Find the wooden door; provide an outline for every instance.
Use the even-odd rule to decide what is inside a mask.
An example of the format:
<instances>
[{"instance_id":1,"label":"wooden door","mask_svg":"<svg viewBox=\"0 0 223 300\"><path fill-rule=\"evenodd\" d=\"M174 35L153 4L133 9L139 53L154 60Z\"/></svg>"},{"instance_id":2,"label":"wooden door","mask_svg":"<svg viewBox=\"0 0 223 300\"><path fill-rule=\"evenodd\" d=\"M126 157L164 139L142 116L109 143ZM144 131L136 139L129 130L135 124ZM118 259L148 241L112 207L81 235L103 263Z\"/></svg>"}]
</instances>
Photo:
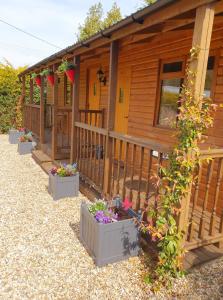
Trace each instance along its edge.
<instances>
[{"instance_id":1,"label":"wooden door","mask_svg":"<svg viewBox=\"0 0 223 300\"><path fill-rule=\"evenodd\" d=\"M117 93L116 93L115 124L115 131L116 131L120 133L127 134L128 130L128 118L129 108L130 88L130 74L131 76L130 69L128 69L118 70L118 72Z\"/></svg>"},{"instance_id":2,"label":"wooden door","mask_svg":"<svg viewBox=\"0 0 223 300\"><path fill-rule=\"evenodd\" d=\"M89 89L88 94L88 108L91 110L97 110L99 109L100 99L100 83L98 79L97 78L97 68L93 68L89 70L89 81L88 79L89 84L88 89Z\"/></svg>"},{"instance_id":3,"label":"wooden door","mask_svg":"<svg viewBox=\"0 0 223 300\"><path fill-rule=\"evenodd\" d=\"M128 130L128 118L129 108L130 88L130 84L131 74L130 69L124 69L118 71L117 91L116 96L115 118L115 131L116 131L123 134L127 134ZM121 151L120 149L121 145L117 140L115 150L115 158L118 160L124 161L125 159L126 145L122 146Z\"/></svg>"}]
</instances>

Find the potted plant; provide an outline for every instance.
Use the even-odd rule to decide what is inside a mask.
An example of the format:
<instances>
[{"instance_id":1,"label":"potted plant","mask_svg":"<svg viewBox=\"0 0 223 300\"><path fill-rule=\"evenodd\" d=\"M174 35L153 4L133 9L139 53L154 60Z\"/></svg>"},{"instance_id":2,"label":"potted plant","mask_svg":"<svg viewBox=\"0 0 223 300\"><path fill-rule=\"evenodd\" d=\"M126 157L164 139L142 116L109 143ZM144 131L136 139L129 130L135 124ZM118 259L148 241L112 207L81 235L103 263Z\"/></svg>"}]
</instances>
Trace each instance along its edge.
<instances>
[{"instance_id":1,"label":"potted plant","mask_svg":"<svg viewBox=\"0 0 223 300\"><path fill-rule=\"evenodd\" d=\"M116 262L139 254L140 249L139 244L139 232L137 224L134 218L138 216L130 208L131 205L127 204L126 199L123 203L119 197L120 200L114 199L109 206L105 201L100 200L93 204L89 204L84 201L81 205L80 234L80 239L94 260L97 266L102 266L106 264Z\"/></svg>"},{"instance_id":2,"label":"potted plant","mask_svg":"<svg viewBox=\"0 0 223 300\"><path fill-rule=\"evenodd\" d=\"M16 129L13 128L9 130L9 143L12 144L18 144L20 136L24 135L25 133L25 128L22 128Z\"/></svg>"},{"instance_id":3,"label":"potted plant","mask_svg":"<svg viewBox=\"0 0 223 300\"><path fill-rule=\"evenodd\" d=\"M32 150L34 146L33 141L33 139L32 132L28 132L26 135L25 133L19 137L18 149L18 153L21 155L22 155L26 154L31 153Z\"/></svg>"},{"instance_id":4,"label":"potted plant","mask_svg":"<svg viewBox=\"0 0 223 300\"><path fill-rule=\"evenodd\" d=\"M41 78L40 74L32 73L31 78L34 79L37 85L37 86L41 87Z\"/></svg>"},{"instance_id":5,"label":"potted plant","mask_svg":"<svg viewBox=\"0 0 223 300\"><path fill-rule=\"evenodd\" d=\"M52 87L54 84L54 74L52 70L50 69L45 69L39 74L42 76L46 76L47 80L50 84Z\"/></svg>"},{"instance_id":6,"label":"potted plant","mask_svg":"<svg viewBox=\"0 0 223 300\"><path fill-rule=\"evenodd\" d=\"M54 200L57 200L61 198L70 197L76 197L78 196L79 188L79 174L77 170L77 164L73 163L75 164L61 164L60 167L54 167L50 170L49 177L49 192L52 196Z\"/></svg>"},{"instance_id":7,"label":"potted plant","mask_svg":"<svg viewBox=\"0 0 223 300\"><path fill-rule=\"evenodd\" d=\"M74 64L71 63L66 60L65 61L64 60L58 68L58 71L61 72L65 72L67 76L71 83L74 83L75 72L75 68Z\"/></svg>"}]
</instances>

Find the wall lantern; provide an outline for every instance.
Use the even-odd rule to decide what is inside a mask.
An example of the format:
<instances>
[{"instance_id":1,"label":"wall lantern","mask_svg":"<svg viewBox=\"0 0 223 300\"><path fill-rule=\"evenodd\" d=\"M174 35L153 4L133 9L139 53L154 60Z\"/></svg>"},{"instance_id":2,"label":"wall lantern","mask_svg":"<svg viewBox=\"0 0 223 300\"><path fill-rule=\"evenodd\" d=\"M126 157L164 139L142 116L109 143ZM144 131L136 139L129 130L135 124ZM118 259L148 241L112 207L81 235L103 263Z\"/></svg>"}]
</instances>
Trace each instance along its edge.
<instances>
[{"instance_id":1,"label":"wall lantern","mask_svg":"<svg viewBox=\"0 0 223 300\"><path fill-rule=\"evenodd\" d=\"M100 83L104 83L102 84L106 85L106 81L107 81L105 74L101 68L97 71L97 77Z\"/></svg>"}]
</instances>

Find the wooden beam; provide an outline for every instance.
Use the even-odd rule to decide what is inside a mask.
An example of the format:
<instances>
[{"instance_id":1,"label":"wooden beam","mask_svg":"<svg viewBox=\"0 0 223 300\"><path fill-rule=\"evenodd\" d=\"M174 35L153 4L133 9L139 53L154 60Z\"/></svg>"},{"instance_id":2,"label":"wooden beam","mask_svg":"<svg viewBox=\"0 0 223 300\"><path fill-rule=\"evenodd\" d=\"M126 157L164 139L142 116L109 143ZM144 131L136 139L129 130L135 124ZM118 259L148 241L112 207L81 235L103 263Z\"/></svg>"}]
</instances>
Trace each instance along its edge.
<instances>
[{"instance_id":1,"label":"wooden beam","mask_svg":"<svg viewBox=\"0 0 223 300\"><path fill-rule=\"evenodd\" d=\"M45 109L44 96L44 81L41 77L40 97L40 144L44 144L45 140L44 124L45 122L44 107Z\"/></svg>"},{"instance_id":2,"label":"wooden beam","mask_svg":"<svg viewBox=\"0 0 223 300\"><path fill-rule=\"evenodd\" d=\"M189 67L191 71L196 73L195 88L195 96L198 102L201 97L203 97L204 89L209 51L211 40L211 36L213 27L214 15L215 11L214 10L213 5L203 5L197 9L194 29L192 47L199 47L200 51L198 57L198 59L192 62ZM188 226L188 222L190 199L191 197L192 183L189 188L189 191L185 198L182 199L181 204L181 211L179 219L178 227L180 231L182 230L187 234ZM184 241L186 238L186 234L184 236Z\"/></svg>"},{"instance_id":3,"label":"wooden beam","mask_svg":"<svg viewBox=\"0 0 223 300\"><path fill-rule=\"evenodd\" d=\"M108 132L113 130L114 129L115 121L115 115L116 97L117 83L118 61L118 41L112 41L110 47L110 53L109 74L109 84L108 105L107 130ZM111 140L107 134L106 142L105 157L104 174L104 178L103 191L105 195L109 194L110 189L111 173Z\"/></svg>"},{"instance_id":4,"label":"wooden beam","mask_svg":"<svg viewBox=\"0 0 223 300\"><path fill-rule=\"evenodd\" d=\"M23 120L22 122L24 128L26 123L25 118L25 111L24 107L25 101L26 85L25 83L26 79L26 78L25 74L23 77L22 75L22 84L21 99L21 103L22 109Z\"/></svg>"},{"instance_id":5,"label":"wooden beam","mask_svg":"<svg viewBox=\"0 0 223 300\"><path fill-rule=\"evenodd\" d=\"M74 58L74 64L76 65L75 72L75 80L73 88L72 101L72 114L71 133L71 147L70 162L73 163L76 161L77 157L76 141L77 137L77 131L74 123L79 121L79 99L80 79L80 58L81 57L77 56L75 57Z\"/></svg>"},{"instance_id":6,"label":"wooden beam","mask_svg":"<svg viewBox=\"0 0 223 300\"><path fill-rule=\"evenodd\" d=\"M53 66L54 78L53 95L53 99L52 118L52 143L51 156L52 160L54 160L56 159L57 147L57 116L58 98L58 76L56 72L57 70L57 66L55 63Z\"/></svg>"},{"instance_id":7,"label":"wooden beam","mask_svg":"<svg viewBox=\"0 0 223 300\"><path fill-rule=\"evenodd\" d=\"M190 67L191 71L196 73L195 90L196 95L197 99L203 96L205 83L207 66L210 46L213 27L214 17L215 11L212 5L206 5L197 9L195 24L193 38L192 47L199 47L200 51L198 57L198 59L191 63Z\"/></svg>"}]
</instances>

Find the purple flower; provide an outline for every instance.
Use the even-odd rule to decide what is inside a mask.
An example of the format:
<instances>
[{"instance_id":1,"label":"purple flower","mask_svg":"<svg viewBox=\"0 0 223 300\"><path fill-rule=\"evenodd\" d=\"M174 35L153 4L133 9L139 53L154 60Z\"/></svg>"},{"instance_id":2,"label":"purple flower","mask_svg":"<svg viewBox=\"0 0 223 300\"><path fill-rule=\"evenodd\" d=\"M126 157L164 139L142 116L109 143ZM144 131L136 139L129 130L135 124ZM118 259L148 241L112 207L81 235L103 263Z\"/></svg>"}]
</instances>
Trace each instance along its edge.
<instances>
[{"instance_id":1,"label":"purple flower","mask_svg":"<svg viewBox=\"0 0 223 300\"><path fill-rule=\"evenodd\" d=\"M96 218L97 222L104 224L107 224L112 222L117 219L117 215L112 212L111 210L107 211L103 211L99 210L100 211L97 211L95 215L95 220Z\"/></svg>"}]
</instances>

